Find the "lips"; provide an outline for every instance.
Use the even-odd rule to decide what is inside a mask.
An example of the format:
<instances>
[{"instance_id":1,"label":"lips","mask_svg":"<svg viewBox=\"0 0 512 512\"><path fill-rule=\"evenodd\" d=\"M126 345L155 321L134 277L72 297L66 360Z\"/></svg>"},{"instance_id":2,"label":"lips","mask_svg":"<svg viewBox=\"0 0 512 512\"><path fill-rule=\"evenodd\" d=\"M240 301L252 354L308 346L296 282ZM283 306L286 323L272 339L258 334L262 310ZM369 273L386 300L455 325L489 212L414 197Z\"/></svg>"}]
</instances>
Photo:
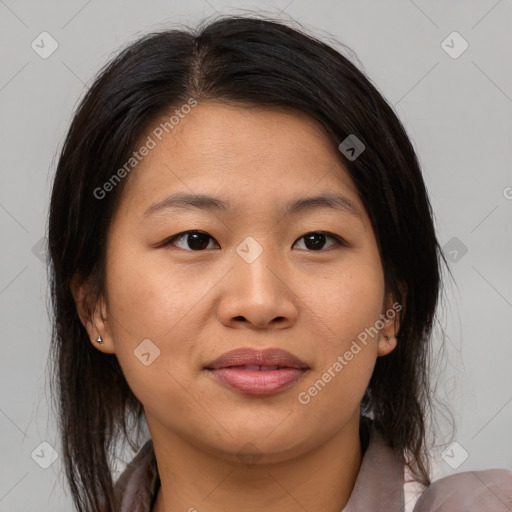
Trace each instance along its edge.
<instances>
[{"instance_id":1,"label":"lips","mask_svg":"<svg viewBox=\"0 0 512 512\"><path fill-rule=\"evenodd\" d=\"M279 349L268 349L261 351L250 349L237 349L226 353L206 365L205 369L218 381L225 385L230 389L246 395L261 396L273 394L291 386L307 372L309 367L306 363L289 352Z\"/></svg>"},{"instance_id":2,"label":"lips","mask_svg":"<svg viewBox=\"0 0 512 512\"><path fill-rule=\"evenodd\" d=\"M234 367L245 367L245 369L261 369L262 371L274 369L287 368L309 369L308 365L300 359L287 351L280 349L271 348L263 350L258 350L247 348L233 350L222 355L205 366L206 369L216 369Z\"/></svg>"}]
</instances>

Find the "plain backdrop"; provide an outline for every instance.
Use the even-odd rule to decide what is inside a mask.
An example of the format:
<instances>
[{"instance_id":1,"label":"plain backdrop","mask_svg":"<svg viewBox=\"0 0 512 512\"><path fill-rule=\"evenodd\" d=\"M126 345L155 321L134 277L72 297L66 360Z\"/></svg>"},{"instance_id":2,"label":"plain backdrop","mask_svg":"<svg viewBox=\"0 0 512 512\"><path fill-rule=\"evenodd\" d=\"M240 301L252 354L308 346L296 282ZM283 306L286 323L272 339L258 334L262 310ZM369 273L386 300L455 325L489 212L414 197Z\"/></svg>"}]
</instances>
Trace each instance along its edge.
<instances>
[{"instance_id":1,"label":"plain backdrop","mask_svg":"<svg viewBox=\"0 0 512 512\"><path fill-rule=\"evenodd\" d=\"M438 393L453 411L457 429L453 437L448 429L443 442L433 451L436 478L455 472L496 467L512 468L512 338L510 324L512 317L512 136L512 0L454 0L447 2L424 0L284 0L228 3L221 0L153 0L146 2L112 0L32 1L0 0L0 43L2 48L0 74L0 155L1 161L0 216L1 238L0 295L1 341L0 380L0 511L19 512L72 511L71 500L63 477L55 419L49 412L45 370L50 334L47 309L47 280L42 247L55 162L74 109L97 70L122 47L143 33L185 23L192 26L205 17L254 11L285 20L293 18L324 41L335 38L356 52L345 54L362 69L392 105L405 126L419 156L435 214L438 234L456 281L446 283L446 299L438 316L447 336L440 375L436 378ZM32 46L44 37L47 51L57 44L56 50L45 59Z\"/></svg>"}]
</instances>

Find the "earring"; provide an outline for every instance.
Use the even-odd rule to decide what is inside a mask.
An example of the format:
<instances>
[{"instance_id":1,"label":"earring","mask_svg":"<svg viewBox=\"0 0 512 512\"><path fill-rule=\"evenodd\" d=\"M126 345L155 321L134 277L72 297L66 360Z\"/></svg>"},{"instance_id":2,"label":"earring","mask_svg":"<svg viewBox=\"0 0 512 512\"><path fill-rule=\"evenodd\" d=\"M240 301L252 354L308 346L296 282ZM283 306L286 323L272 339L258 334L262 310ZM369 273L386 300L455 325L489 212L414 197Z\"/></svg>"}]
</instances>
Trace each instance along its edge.
<instances>
[{"instance_id":1,"label":"earring","mask_svg":"<svg viewBox=\"0 0 512 512\"><path fill-rule=\"evenodd\" d=\"M100 334L96 340L96 342L100 344L101 345L103 345L103 340Z\"/></svg>"}]
</instances>

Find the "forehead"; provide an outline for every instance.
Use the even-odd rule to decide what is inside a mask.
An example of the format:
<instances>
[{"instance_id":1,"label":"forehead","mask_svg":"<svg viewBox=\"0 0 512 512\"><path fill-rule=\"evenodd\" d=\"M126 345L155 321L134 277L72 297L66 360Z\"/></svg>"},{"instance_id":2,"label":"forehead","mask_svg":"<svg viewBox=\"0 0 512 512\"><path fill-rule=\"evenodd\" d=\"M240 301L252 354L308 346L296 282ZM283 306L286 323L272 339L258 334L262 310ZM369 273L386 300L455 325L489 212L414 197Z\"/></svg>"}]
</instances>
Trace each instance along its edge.
<instances>
[{"instance_id":1,"label":"forehead","mask_svg":"<svg viewBox=\"0 0 512 512\"><path fill-rule=\"evenodd\" d=\"M190 109L188 113L174 116L172 124L168 121L178 108L174 108L151 124L136 145L136 150L151 138L151 148L132 172L121 202L129 202L132 208L147 209L148 202L170 192L205 193L221 195L233 203L256 206L266 202L323 191L343 192L358 203L357 190L343 166L335 144L327 137L319 123L304 113L287 108L267 109L205 101Z\"/></svg>"}]
</instances>

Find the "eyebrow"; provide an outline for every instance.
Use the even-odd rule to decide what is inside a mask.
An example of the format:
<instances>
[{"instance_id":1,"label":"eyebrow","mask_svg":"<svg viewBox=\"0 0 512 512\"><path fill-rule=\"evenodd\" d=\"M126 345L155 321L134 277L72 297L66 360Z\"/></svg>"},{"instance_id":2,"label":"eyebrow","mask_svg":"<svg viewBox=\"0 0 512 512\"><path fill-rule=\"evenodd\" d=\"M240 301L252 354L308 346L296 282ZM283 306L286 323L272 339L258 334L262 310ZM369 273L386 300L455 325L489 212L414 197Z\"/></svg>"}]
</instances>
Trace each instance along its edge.
<instances>
[{"instance_id":1,"label":"eyebrow","mask_svg":"<svg viewBox=\"0 0 512 512\"><path fill-rule=\"evenodd\" d=\"M181 192L177 192L160 201L154 202L147 208L143 214L144 218L166 209L189 209L194 208L214 212L227 212L231 209L229 202L225 201L220 198L203 194L193 194ZM291 201L284 205L284 215L296 215L320 208L328 208L344 212L361 219L362 215L360 210L351 200L341 195L328 192L319 195L301 198Z\"/></svg>"}]
</instances>

